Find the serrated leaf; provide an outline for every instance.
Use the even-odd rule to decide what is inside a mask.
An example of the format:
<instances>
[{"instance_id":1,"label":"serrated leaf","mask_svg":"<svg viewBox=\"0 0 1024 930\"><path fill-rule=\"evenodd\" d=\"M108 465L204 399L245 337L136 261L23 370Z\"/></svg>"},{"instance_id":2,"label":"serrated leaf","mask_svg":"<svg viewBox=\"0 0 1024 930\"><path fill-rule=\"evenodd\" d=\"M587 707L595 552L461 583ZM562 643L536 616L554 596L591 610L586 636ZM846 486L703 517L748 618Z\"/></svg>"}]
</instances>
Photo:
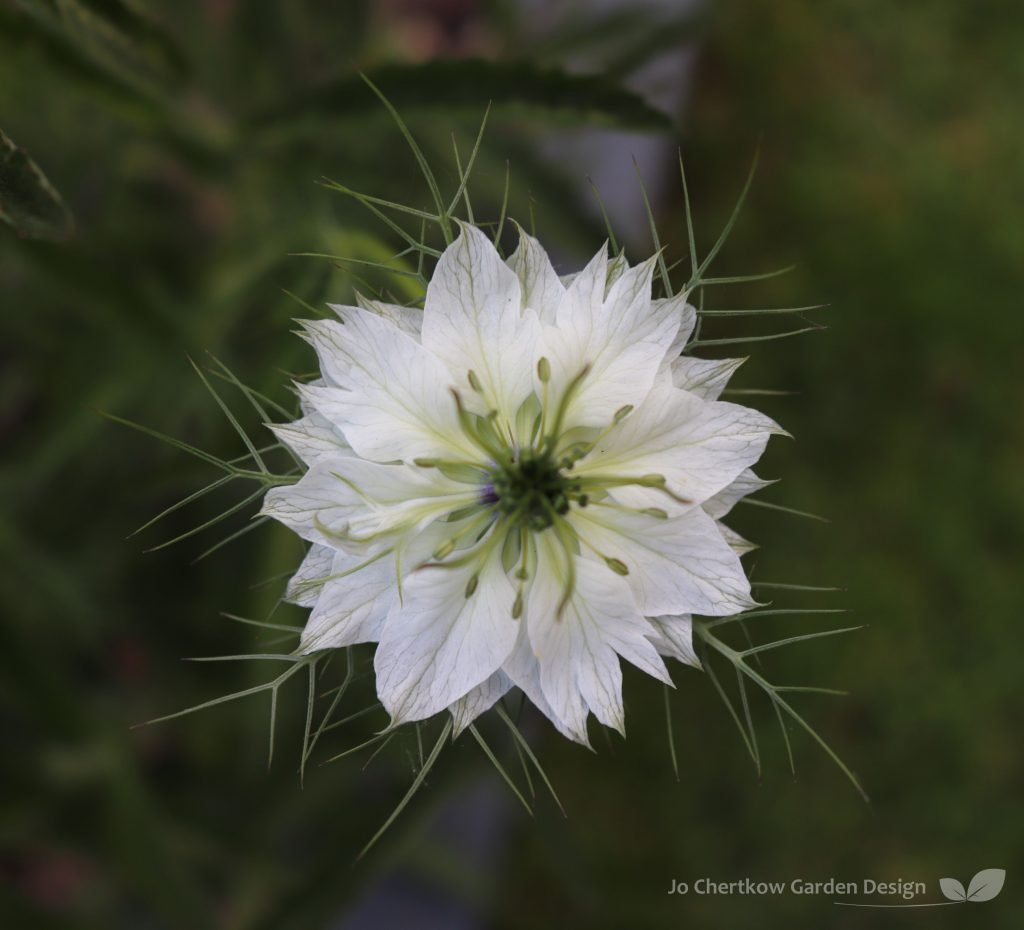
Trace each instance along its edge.
<instances>
[{"instance_id":1,"label":"serrated leaf","mask_svg":"<svg viewBox=\"0 0 1024 930\"><path fill-rule=\"evenodd\" d=\"M22 237L57 241L67 239L73 231L73 219L59 194L36 163L4 133L0 130L0 220L10 226Z\"/></svg>"},{"instance_id":2,"label":"serrated leaf","mask_svg":"<svg viewBox=\"0 0 1024 930\"><path fill-rule=\"evenodd\" d=\"M405 795L384 823L362 849L356 859L362 859L394 822L412 799L423 783L440 754L451 732L453 724L450 718L445 724L433 749L421 767ZM393 735L393 731L387 736L388 740Z\"/></svg>"},{"instance_id":3,"label":"serrated leaf","mask_svg":"<svg viewBox=\"0 0 1024 930\"><path fill-rule=\"evenodd\" d=\"M991 900L999 894L1005 881L1005 869L991 868L978 872L970 881L966 895L967 900L974 902L981 902Z\"/></svg>"},{"instance_id":4,"label":"serrated leaf","mask_svg":"<svg viewBox=\"0 0 1024 930\"><path fill-rule=\"evenodd\" d=\"M965 901L967 896L964 887L958 880L951 878L940 878L939 882L941 891L946 898L952 901Z\"/></svg>"},{"instance_id":5,"label":"serrated leaf","mask_svg":"<svg viewBox=\"0 0 1024 930\"><path fill-rule=\"evenodd\" d=\"M639 130L664 131L672 129L670 119L633 93L599 77L575 75L522 62L494 62L477 59L437 60L415 65L390 65L367 72L367 76L396 109L408 113L440 109L448 111L467 109L479 115L490 103L493 110L521 109L535 115L563 116ZM286 129L310 120L322 132L324 114L334 119L377 114L380 103L367 91L360 75L346 76L304 94L301 101L289 101L254 117L253 126L260 129Z\"/></svg>"}]
</instances>

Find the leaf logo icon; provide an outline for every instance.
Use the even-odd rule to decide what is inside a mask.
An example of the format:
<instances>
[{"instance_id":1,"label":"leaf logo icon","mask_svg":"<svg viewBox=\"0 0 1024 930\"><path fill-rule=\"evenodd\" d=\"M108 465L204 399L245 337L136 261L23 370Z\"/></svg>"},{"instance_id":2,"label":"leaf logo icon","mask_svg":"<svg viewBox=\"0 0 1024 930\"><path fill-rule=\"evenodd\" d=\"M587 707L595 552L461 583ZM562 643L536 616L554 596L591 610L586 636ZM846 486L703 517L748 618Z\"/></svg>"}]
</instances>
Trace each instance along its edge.
<instances>
[{"instance_id":1,"label":"leaf logo icon","mask_svg":"<svg viewBox=\"0 0 1024 930\"><path fill-rule=\"evenodd\" d=\"M957 879L951 878L940 878L940 888L944 896L949 900L962 902L966 900L966 892L963 886Z\"/></svg>"},{"instance_id":2,"label":"leaf logo icon","mask_svg":"<svg viewBox=\"0 0 1024 930\"><path fill-rule=\"evenodd\" d=\"M951 901L962 902L982 902L994 899L1001 892L1005 879L1005 870L992 868L980 871L971 880L966 890L958 880L951 878L940 878L940 888L944 896Z\"/></svg>"}]
</instances>

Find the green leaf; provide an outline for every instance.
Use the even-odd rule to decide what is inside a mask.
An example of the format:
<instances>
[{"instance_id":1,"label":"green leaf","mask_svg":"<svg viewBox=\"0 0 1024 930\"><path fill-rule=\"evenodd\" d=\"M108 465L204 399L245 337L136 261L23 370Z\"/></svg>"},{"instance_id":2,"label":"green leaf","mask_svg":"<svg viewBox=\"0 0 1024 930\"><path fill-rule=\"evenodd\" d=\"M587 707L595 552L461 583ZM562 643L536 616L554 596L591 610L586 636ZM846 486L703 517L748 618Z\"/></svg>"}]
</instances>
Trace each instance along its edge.
<instances>
[{"instance_id":1,"label":"green leaf","mask_svg":"<svg viewBox=\"0 0 1024 930\"><path fill-rule=\"evenodd\" d=\"M397 806L384 823L367 843L356 857L357 861L363 858L399 816L412 799L423 783L439 756L452 729L452 722L450 718L445 724L431 752L419 770L410 787Z\"/></svg>"},{"instance_id":2,"label":"green leaf","mask_svg":"<svg viewBox=\"0 0 1024 930\"><path fill-rule=\"evenodd\" d=\"M673 128L669 117L647 104L642 98L600 77L571 75L557 69L541 68L525 62L493 62L476 59L437 60L415 65L389 65L367 72L367 78L395 109L411 114L438 109L447 111L466 109L479 114L490 104L495 111L521 111L534 117L545 115L639 130L666 131ZM378 114L381 103L367 91L360 75L345 76L304 94L301 100L290 100L254 116L253 128L270 130L300 127L304 123L322 133L324 115L333 120Z\"/></svg>"},{"instance_id":3,"label":"green leaf","mask_svg":"<svg viewBox=\"0 0 1024 930\"><path fill-rule=\"evenodd\" d=\"M503 707L499 704L495 706L496 712L508 728L515 740L534 766L544 783L563 816L567 816L564 808L549 778L538 759L519 729Z\"/></svg>"},{"instance_id":4,"label":"green leaf","mask_svg":"<svg viewBox=\"0 0 1024 930\"><path fill-rule=\"evenodd\" d=\"M391 116L407 143L418 163L430 190L437 210L438 222L441 228L446 242L450 244L452 240L451 228L436 178L421 148L395 106L384 92L365 74L359 74L362 80L380 101Z\"/></svg>"},{"instance_id":5,"label":"green leaf","mask_svg":"<svg viewBox=\"0 0 1024 930\"><path fill-rule=\"evenodd\" d=\"M0 130L0 220L10 226L22 237L59 241L69 238L74 228L72 216L59 194L36 163L5 134Z\"/></svg>"},{"instance_id":6,"label":"green leaf","mask_svg":"<svg viewBox=\"0 0 1024 930\"><path fill-rule=\"evenodd\" d=\"M830 631L782 640L738 652L726 644L711 632L711 627L706 621L694 624L694 633L705 646L712 649L734 666L738 676L744 676L763 691L775 707L780 725L784 722L781 716L786 715L810 736L838 767L865 801L869 801L868 796L854 773L820 735L780 694L787 692L809 692L835 694L832 690L807 687L779 686L772 683L748 664L745 657L769 649L808 639L851 631L847 629ZM756 752L745 728L727 694L715 676L710 661L705 661L705 667L728 710L737 725L751 755L757 760ZM783 732L792 771L793 762L788 733L783 726Z\"/></svg>"},{"instance_id":7,"label":"green leaf","mask_svg":"<svg viewBox=\"0 0 1024 930\"><path fill-rule=\"evenodd\" d=\"M670 687L666 683L663 687L666 722L667 743L669 751L672 766L676 781L680 782L679 768L674 736L670 698Z\"/></svg>"},{"instance_id":8,"label":"green leaf","mask_svg":"<svg viewBox=\"0 0 1024 930\"><path fill-rule=\"evenodd\" d=\"M529 803L516 784L496 756L476 727L471 724L468 729L498 773L532 818L533 811Z\"/></svg>"},{"instance_id":9,"label":"green leaf","mask_svg":"<svg viewBox=\"0 0 1024 930\"><path fill-rule=\"evenodd\" d=\"M643 180L639 164L634 156L633 161L634 170L637 176L643 204L647 218L654 248L657 255L659 272L666 297L675 296L671 283L662 245L660 240L654 215Z\"/></svg>"}]
</instances>

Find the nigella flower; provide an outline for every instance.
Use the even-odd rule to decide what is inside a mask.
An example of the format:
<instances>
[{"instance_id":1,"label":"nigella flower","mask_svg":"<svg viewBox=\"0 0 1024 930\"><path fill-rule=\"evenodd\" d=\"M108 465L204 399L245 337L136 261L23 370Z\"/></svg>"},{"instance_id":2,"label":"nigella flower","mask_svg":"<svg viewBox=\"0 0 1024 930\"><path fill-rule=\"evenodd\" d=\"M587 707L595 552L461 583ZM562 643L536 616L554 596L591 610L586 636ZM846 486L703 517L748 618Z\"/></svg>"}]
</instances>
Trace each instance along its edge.
<instances>
[{"instance_id":1,"label":"nigella flower","mask_svg":"<svg viewBox=\"0 0 1024 930\"><path fill-rule=\"evenodd\" d=\"M749 470L779 426L759 412L717 399L737 361L709 361L681 355L697 317L684 295L652 300L653 258L632 268L602 248L580 273L559 279L539 242L521 231L517 250L505 261L480 229L465 224L438 261L421 310L367 300L334 308L340 319L304 322L302 332L317 352L323 379L299 388L305 416L275 432L309 467L300 481L268 491L263 510L313 544L289 585L288 599L312 609L298 648L305 653L374 641L376 689L394 725L450 711L458 732L512 688L518 688L567 736L586 745L588 716L624 732L621 659L670 684L663 656L697 665L691 641L691 615L730 616L754 604L740 559L746 543L718 521L740 497L764 485Z\"/></svg>"}]
</instances>

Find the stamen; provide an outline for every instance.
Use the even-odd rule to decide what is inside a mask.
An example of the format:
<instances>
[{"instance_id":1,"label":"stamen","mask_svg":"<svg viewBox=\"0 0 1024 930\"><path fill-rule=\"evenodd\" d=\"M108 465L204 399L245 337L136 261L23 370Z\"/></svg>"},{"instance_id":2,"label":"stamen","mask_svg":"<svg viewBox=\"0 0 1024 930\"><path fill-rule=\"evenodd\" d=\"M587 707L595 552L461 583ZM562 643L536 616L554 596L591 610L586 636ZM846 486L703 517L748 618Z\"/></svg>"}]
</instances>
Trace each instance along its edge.
<instances>
[{"instance_id":1,"label":"stamen","mask_svg":"<svg viewBox=\"0 0 1024 930\"><path fill-rule=\"evenodd\" d=\"M476 417L465 409L459 392L454 388L450 388L456 407L460 426L466 436L493 460L505 463L510 461L507 451L492 433L492 438L485 437L480 427L486 421Z\"/></svg>"},{"instance_id":2,"label":"stamen","mask_svg":"<svg viewBox=\"0 0 1024 930\"><path fill-rule=\"evenodd\" d=\"M319 514L314 514L314 527L326 537L339 541L346 541L348 538L348 531L349 523L346 521L340 530L333 530L326 526L321 520Z\"/></svg>"},{"instance_id":3,"label":"stamen","mask_svg":"<svg viewBox=\"0 0 1024 930\"><path fill-rule=\"evenodd\" d=\"M371 565L395 551L393 547L383 550L364 561L339 572L333 572L325 576L304 581L297 584L294 589L300 593L317 587L321 587L331 581L349 576Z\"/></svg>"},{"instance_id":4,"label":"stamen","mask_svg":"<svg viewBox=\"0 0 1024 930\"><path fill-rule=\"evenodd\" d=\"M585 537L577 535L576 538L591 551L597 556L603 560L608 567L617 574L621 576L625 576L629 574L628 566L621 560L615 557L608 556L589 543Z\"/></svg>"},{"instance_id":5,"label":"stamen","mask_svg":"<svg viewBox=\"0 0 1024 930\"><path fill-rule=\"evenodd\" d=\"M545 504L551 513L555 532L566 559L566 583L563 596L556 610L556 620L560 620L566 608L574 595L576 583L575 560L575 549L573 545L576 535L569 523L555 513L549 502L545 501Z\"/></svg>"},{"instance_id":6,"label":"stamen","mask_svg":"<svg viewBox=\"0 0 1024 930\"><path fill-rule=\"evenodd\" d=\"M578 442L568 447L565 451L561 463L563 468L568 469L572 468L576 463L587 455L593 449L593 443Z\"/></svg>"},{"instance_id":7,"label":"stamen","mask_svg":"<svg viewBox=\"0 0 1024 930\"><path fill-rule=\"evenodd\" d=\"M547 358L543 357L537 362L537 373L542 385L540 402L541 406L540 413L537 419L537 424L534 434L531 438L531 442L545 435L548 412L549 386L551 371Z\"/></svg>"},{"instance_id":8,"label":"stamen","mask_svg":"<svg viewBox=\"0 0 1024 930\"><path fill-rule=\"evenodd\" d=\"M507 442L498 434L497 420L499 415L497 410L491 410L486 416L477 420L477 428L481 437L494 447L500 449L507 449Z\"/></svg>"},{"instance_id":9,"label":"stamen","mask_svg":"<svg viewBox=\"0 0 1024 930\"><path fill-rule=\"evenodd\" d=\"M451 480L466 484L482 483L486 480L487 472L485 466L476 462L421 457L413 460L413 464L418 467L436 469Z\"/></svg>"},{"instance_id":10,"label":"stamen","mask_svg":"<svg viewBox=\"0 0 1024 930\"><path fill-rule=\"evenodd\" d=\"M544 441L544 448L553 451L561 434L564 419L573 397L591 370L591 366L587 362L567 385L557 408L551 429Z\"/></svg>"},{"instance_id":11,"label":"stamen","mask_svg":"<svg viewBox=\"0 0 1024 930\"><path fill-rule=\"evenodd\" d=\"M496 522L493 518L496 508L492 506L484 509L477 509L477 518L439 545L432 555L434 561L421 563L417 569L428 568L456 568L470 563L477 556L473 549L456 559L445 561L455 550L463 539L478 534L473 541L473 547L479 543Z\"/></svg>"},{"instance_id":12,"label":"stamen","mask_svg":"<svg viewBox=\"0 0 1024 930\"><path fill-rule=\"evenodd\" d=\"M620 559L612 557L604 557L604 560L608 567L617 574L621 576L625 576L629 574L629 570L625 563L620 560Z\"/></svg>"},{"instance_id":13,"label":"stamen","mask_svg":"<svg viewBox=\"0 0 1024 930\"><path fill-rule=\"evenodd\" d=\"M665 477L659 474L650 474L634 477L606 475L587 475L579 477L578 482L581 486L603 489L614 487L636 486L651 488L661 491L680 503L685 505L694 504L692 500L677 494L668 487Z\"/></svg>"},{"instance_id":14,"label":"stamen","mask_svg":"<svg viewBox=\"0 0 1024 930\"><path fill-rule=\"evenodd\" d=\"M456 546L457 537L454 537L447 540L435 549L433 556L434 559L439 561L444 559L453 552Z\"/></svg>"},{"instance_id":15,"label":"stamen","mask_svg":"<svg viewBox=\"0 0 1024 930\"><path fill-rule=\"evenodd\" d=\"M616 411L611 420L598 434L588 441L574 443L564 450L563 468L570 468L591 453L598 444L635 409L633 405L625 405Z\"/></svg>"}]
</instances>

